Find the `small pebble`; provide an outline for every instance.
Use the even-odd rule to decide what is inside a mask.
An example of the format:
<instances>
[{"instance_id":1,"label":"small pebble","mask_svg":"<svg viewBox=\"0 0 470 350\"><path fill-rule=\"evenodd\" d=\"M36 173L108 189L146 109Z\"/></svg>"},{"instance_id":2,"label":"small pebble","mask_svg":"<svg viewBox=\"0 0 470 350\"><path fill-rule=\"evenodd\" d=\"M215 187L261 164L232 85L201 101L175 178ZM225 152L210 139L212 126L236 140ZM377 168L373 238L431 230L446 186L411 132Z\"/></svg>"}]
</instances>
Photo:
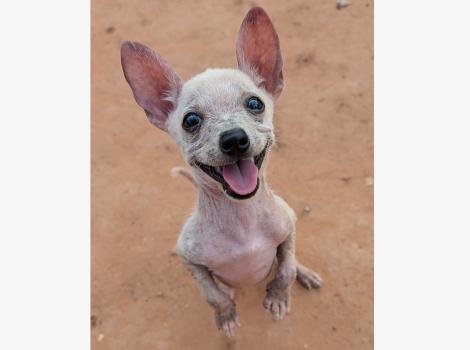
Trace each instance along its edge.
<instances>
[{"instance_id":1,"label":"small pebble","mask_svg":"<svg viewBox=\"0 0 470 350\"><path fill-rule=\"evenodd\" d=\"M100 342L104 339L104 334L100 333L102 334L99 334L97 339L99 343Z\"/></svg>"},{"instance_id":2,"label":"small pebble","mask_svg":"<svg viewBox=\"0 0 470 350\"><path fill-rule=\"evenodd\" d=\"M95 327L97 324L97 317L94 315L92 315L91 318L91 327Z\"/></svg>"},{"instance_id":3,"label":"small pebble","mask_svg":"<svg viewBox=\"0 0 470 350\"><path fill-rule=\"evenodd\" d=\"M342 9L348 6L349 5L348 0L337 0L336 6L338 10Z\"/></svg>"},{"instance_id":4,"label":"small pebble","mask_svg":"<svg viewBox=\"0 0 470 350\"><path fill-rule=\"evenodd\" d=\"M345 183L347 184L351 182L352 178L353 177L342 177L341 180Z\"/></svg>"},{"instance_id":5,"label":"small pebble","mask_svg":"<svg viewBox=\"0 0 470 350\"><path fill-rule=\"evenodd\" d=\"M374 180L373 177L366 177L365 180L365 185L369 187L373 185L374 184Z\"/></svg>"}]
</instances>

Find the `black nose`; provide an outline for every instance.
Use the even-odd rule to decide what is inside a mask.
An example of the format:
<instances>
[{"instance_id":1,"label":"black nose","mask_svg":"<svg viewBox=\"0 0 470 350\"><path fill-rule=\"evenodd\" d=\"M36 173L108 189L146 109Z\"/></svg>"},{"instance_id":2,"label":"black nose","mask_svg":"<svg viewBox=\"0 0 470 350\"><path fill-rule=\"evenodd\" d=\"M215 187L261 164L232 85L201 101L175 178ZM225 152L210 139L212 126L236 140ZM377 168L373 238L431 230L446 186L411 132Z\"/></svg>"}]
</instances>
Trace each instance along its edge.
<instances>
[{"instance_id":1,"label":"black nose","mask_svg":"<svg viewBox=\"0 0 470 350\"><path fill-rule=\"evenodd\" d=\"M250 143L248 136L244 130L240 128L236 128L224 132L221 134L220 139L219 146L221 151L225 154L231 156L240 156L244 154L248 150Z\"/></svg>"}]
</instances>

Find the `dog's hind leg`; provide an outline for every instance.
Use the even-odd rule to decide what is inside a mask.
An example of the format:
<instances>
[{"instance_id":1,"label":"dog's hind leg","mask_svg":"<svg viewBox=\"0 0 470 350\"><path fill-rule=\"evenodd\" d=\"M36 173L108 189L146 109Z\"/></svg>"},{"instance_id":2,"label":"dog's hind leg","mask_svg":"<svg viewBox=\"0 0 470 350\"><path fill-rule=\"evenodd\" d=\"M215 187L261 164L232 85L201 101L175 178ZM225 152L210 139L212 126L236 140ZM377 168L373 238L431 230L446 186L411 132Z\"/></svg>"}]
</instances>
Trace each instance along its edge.
<instances>
[{"instance_id":1,"label":"dog's hind leg","mask_svg":"<svg viewBox=\"0 0 470 350\"><path fill-rule=\"evenodd\" d=\"M321 277L316 273L305 266L297 262L296 271L296 278L299 283L304 287L307 289L317 289L321 287L322 281Z\"/></svg>"}]
</instances>

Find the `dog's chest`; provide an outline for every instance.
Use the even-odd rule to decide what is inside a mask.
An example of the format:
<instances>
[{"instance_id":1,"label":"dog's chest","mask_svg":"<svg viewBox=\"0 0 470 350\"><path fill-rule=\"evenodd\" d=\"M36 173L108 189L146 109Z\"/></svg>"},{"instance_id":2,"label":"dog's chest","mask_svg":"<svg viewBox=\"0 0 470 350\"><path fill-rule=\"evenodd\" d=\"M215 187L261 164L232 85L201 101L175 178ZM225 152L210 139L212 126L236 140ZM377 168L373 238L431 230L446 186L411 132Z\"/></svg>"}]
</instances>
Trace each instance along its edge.
<instances>
[{"instance_id":1,"label":"dog's chest","mask_svg":"<svg viewBox=\"0 0 470 350\"><path fill-rule=\"evenodd\" d=\"M215 275L228 284L233 286L250 285L258 283L266 277L270 270L275 258L278 245L282 243L292 231L292 224L287 215L279 214L273 217L271 213L257 213L260 215L254 215L248 220L241 220L228 225L222 228L222 232L211 232L206 237L201 254L201 263L208 267Z\"/></svg>"}]
</instances>

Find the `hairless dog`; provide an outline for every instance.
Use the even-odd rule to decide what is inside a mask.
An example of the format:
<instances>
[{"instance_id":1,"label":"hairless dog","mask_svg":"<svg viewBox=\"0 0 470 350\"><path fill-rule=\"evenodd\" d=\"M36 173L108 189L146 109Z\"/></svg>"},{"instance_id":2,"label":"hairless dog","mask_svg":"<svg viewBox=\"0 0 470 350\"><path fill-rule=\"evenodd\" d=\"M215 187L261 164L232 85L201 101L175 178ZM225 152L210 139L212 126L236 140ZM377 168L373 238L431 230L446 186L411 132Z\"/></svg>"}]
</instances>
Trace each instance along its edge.
<instances>
[{"instance_id":1,"label":"hairless dog","mask_svg":"<svg viewBox=\"0 0 470 350\"><path fill-rule=\"evenodd\" d=\"M177 168L172 172L186 176L198 188L197 207L182 228L176 247L177 252L199 286L206 301L214 309L216 326L228 336L233 336L238 320L233 289L261 283L275 267L274 278L267 285L263 306L277 319L282 319L290 309L291 287L295 280L308 289L320 287L321 279L317 274L299 263L295 256L295 213L267 184L265 173L268 155L275 141L273 129L273 115L274 101L280 94L283 88L282 60L278 36L267 13L261 7L254 7L248 12L241 25L236 45L237 69L208 69L184 83L161 56L145 46L135 42L126 42L122 45L121 56L124 73L139 106L143 108L150 122L170 135L181 149L182 155L191 169Z\"/></svg>"}]
</instances>

